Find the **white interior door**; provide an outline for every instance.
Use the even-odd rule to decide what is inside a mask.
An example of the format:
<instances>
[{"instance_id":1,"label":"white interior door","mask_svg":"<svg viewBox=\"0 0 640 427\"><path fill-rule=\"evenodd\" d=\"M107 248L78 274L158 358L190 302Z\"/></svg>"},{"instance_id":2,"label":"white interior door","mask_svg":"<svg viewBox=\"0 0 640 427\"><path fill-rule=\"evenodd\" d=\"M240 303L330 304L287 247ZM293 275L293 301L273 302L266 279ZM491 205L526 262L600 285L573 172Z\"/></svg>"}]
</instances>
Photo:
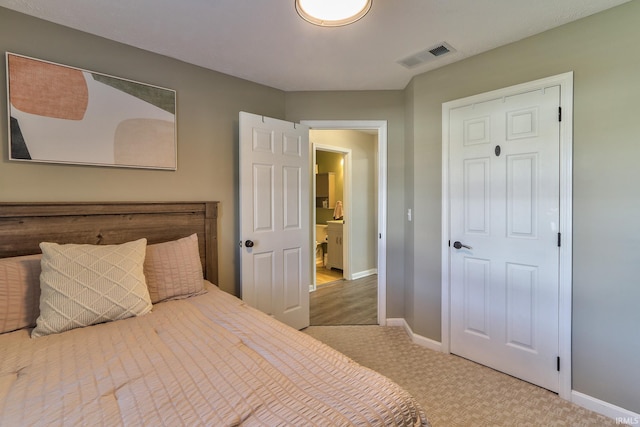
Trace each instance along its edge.
<instances>
[{"instance_id":1,"label":"white interior door","mask_svg":"<svg viewBox=\"0 0 640 427\"><path fill-rule=\"evenodd\" d=\"M559 321L558 307L559 289L559 150L560 126L559 121L560 87L554 86L543 89L460 107L450 110L449 144L450 264L450 351L459 355L554 391L558 391Z\"/></svg>"},{"instance_id":2,"label":"white interior door","mask_svg":"<svg viewBox=\"0 0 640 427\"><path fill-rule=\"evenodd\" d=\"M309 301L308 294L311 281L309 211L310 202L309 187L309 150L308 127L301 125L241 112L239 136L240 186L241 285L242 299L252 306L297 329L309 326Z\"/></svg>"}]
</instances>

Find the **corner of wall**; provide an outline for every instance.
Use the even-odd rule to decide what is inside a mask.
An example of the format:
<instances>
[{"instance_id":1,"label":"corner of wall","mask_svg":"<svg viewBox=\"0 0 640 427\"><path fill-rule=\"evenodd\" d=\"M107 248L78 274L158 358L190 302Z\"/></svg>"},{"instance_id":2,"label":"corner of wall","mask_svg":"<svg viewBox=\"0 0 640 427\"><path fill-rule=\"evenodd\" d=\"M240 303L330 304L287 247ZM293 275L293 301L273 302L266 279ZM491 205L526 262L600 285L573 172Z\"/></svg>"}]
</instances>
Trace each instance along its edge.
<instances>
[{"instance_id":1,"label":"corner of wall","mask_svg":"<svg viewBox=\"0 0 640 427\"><path fill-rule=\"evenodd\" d=\"M403 327L405 331L412 341L414 343L428 349L439 352L442 352L442 344L439 342L422 336L414 333L412 329L404 318L390 318L386 320L386 326L397 327Z\"/></svg>"}]
</instances>

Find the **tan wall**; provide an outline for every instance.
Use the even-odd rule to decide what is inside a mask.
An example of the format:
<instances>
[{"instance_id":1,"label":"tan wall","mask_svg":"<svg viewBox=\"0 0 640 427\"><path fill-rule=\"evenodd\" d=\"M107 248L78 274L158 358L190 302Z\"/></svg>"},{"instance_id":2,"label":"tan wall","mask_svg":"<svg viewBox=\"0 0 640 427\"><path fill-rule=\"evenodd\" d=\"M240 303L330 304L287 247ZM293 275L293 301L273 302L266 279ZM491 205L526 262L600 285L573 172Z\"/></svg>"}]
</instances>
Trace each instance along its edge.
<instances>
[{"instance_id":1,"label":"tan wall","mask_svg":"<svg viewBox=\"0 0 640 427\"><path fill-rule=\"evenodd\" d=\"M0 51L8 51L170 88L177 90L178 168L177 172L134 169L8 162L6 88L4 83L0 85L0 110L2 162L0 166L0 201L154 201L217 200L221 202L219 223L220 285L226 291L237 293L238 280L236 251L237 245L237 166L238 112L242 110L279 118L284 117L284 92L201 68L17 13L0 7ZM5 66L0 68L0 81L5 82Z\"/></svg>"},{"instance_id":2,"label":"tan wall","mask_svg":"<svg viewBox=\"0 0 640 427\"><path fill-rule=\"evenodd\" d=\"M574 188L573 341L573 389L635 412L640 412L640 334L640 193L638 189L640 170L637 159L640 155L640 106L640 2L634 1L616 8L416 77L408 88L413 112L413 148L413 181L415 210L414 235L415 243L407 248L407 253L414 261L412 291L406 294L412 296L413 312L412 328L417 333L435 340L441 340L440 326L441 140L441 106L443 102L574 70Z\"/></svg>"},{"instance_id":3,"label":"tan wall","mask_svg":"<svg viewBox=\"0 0 640 427\"><path fill-rule=\"evenodd\" d=\"M415 117L414 110L414 82L412 80L405 90L405 96L404 100L405 104L405 138L404 167L405 189L405 209L412 209L412 221L404 221L405 246L408 250L404 259L405 282L404 293L404 319L411 325L415 325L414 318L414 277L415 265L413 256L415 240L414 236L415 232L413 216L415 215L415 204L414 200L416 196L415 192L414 171L414 121Z\"/></svg>"}]
</instances>

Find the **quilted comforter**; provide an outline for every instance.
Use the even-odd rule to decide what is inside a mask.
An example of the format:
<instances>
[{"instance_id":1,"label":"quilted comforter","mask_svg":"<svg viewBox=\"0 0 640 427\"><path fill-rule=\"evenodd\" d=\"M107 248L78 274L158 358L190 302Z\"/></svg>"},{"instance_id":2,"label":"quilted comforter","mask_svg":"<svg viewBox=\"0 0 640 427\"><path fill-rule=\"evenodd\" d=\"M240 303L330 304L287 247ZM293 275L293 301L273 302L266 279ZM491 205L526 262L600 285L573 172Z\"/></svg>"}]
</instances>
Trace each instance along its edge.
<instances>
[{"instance_id":1,"label":"quilted comforter","mask_svg":"<svg viewBox=\"0 0 640 427\"><path fill-rule=\"evenodd\" d=\"M186 299L155 304L150 314L32 339L27 329L0 335L0 426L44 425L169 426L186 425L227 426L239 425L290 426L374 425L424 426L429 424L418 404L399 386L380 374L359 365L345 356L299 331L294 330L246 305L240 300L208 284L208 294Z\"/></svg>"}]
</instances>

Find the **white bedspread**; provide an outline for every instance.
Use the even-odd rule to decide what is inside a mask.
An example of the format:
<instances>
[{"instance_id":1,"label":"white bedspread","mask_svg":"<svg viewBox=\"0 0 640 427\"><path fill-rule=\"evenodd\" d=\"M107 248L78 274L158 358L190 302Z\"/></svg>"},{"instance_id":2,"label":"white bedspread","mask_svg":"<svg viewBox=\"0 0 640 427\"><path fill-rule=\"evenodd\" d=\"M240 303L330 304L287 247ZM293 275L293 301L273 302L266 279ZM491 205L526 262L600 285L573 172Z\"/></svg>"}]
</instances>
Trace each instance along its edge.
<instances>
[{"instance_id":1,"label":"white bedspread","mask_svg":"<svg viewBox=\"0 0 640 427\"><path fill-rule=\"evenodd\" d=\"M301 332L296 331L245 305L242 301L210 285L206 295L154 305L152 314L79 329L31 340L26 330L0 335L0 426L52 425L205 426L259 425L264 426L289 425L293 426L374 425L424 426L428 424L422 410L406 392L387 378L357 364L345 356Z\"/></svg>"}]
</instances>

